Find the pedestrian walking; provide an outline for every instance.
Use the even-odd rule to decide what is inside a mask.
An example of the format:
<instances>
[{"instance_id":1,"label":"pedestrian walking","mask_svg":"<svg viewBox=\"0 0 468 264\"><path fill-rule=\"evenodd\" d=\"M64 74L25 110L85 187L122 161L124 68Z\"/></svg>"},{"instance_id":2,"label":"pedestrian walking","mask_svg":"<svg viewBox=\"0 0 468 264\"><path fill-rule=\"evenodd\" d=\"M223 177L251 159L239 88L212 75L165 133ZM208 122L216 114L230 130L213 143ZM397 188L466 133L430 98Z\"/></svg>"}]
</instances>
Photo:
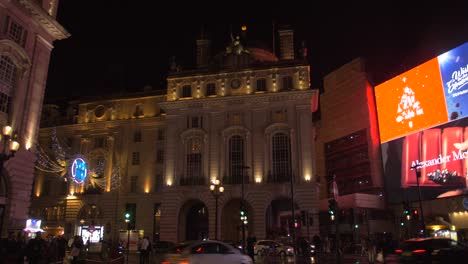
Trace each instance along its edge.
<instances>
[{"instance_id":1,"label":"pedestrian walking","mask_svg":"<svg viewBox=\"0 0 468 264\"><path fill-rule=\"evenodd\" d=\"M149 239L147 236L144 236L140 244L140 264L145 264L149 263L149 248L150 244Z\"/></svg>"},{"instance_id":2,"label":"pedestrian walking","mask_svg":"<svg viewBox=\"0 0 468 264\"><path fill-rule=\"evenodd\" d=\"M79 264L83 262L84 260L84 244L81 236L76 235L74 238L74 240L71 247L70 255L72 258L71 264Z\"/></svg>"},{"instance_id":3,"label":"pedestrian walking","mask_svg":"<svg viewBox=\"0 0 468 264\"><path fill-rule=\"evenodd\" d=\"M371 241L368 248L368 256L369 264L374 264L376 260L377 251L375 243Z\"/></svg>"},{"instance_id":4,"label":"pedestrian walking","mask_svg":"<svg viewBox=\"0 0 468 264\"><path fill-rule=\"evenodd\" d=\"M247 252L250 257L254 260L254 246L256 242L256 237L253 235L249 233L248 237L247 238Z\"/></svg>"}]
</instances>

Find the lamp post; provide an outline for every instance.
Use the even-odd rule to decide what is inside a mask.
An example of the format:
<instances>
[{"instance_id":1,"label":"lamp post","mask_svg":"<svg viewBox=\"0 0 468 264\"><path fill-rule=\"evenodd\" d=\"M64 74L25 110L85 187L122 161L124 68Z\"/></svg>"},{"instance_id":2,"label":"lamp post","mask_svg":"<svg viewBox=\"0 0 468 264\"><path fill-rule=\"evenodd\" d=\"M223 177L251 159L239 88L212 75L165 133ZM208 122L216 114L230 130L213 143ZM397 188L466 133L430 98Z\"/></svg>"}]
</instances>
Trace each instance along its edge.
<instances>
[{"instance_id":1,"label":"lamp post","mask_svg":"<svg viewBox=\"0 0 468 264\"><path fill-rule=\"evenodd\" d=\"M16 140L12 139L13 131L12 127L7 125L3 127L0 136L0 141L2 144L0 151L0 174L3 170L3 167L4 163L12 157L13 157L16 152L19 148L20 146L18 142ZM3 228L3 221L0 221L0 230L4 229Z\"/></svg>"},{"instance_id":2,"label":"lamp post","mask_svg":"<svg viewBox=\"0 0 468 264\"><path fill-rule=\"evenodd\" d=\"M411 168L411 169L415 169L416 175L416 180L418 191L419 206L420 208L421 214L421 218L422 232L424 238L426 235L426 231L424 215L422 202L421 193L420 184L419 180L421 176L421 172L420 170L421 166L420 165L416 165L412 167Z\"/></svg>"},{"instance_id":3,"label":"lamp post","mask_svg":"<svg viewBox=\"0 0 468 264\"><path fill-rule=\"evenodd\" d=\"M125 221L127 224L127 246L126 259L126 263L128 264L129 262L129 256L130 234L130 215L129 213L125 213Z\"/></svg>"},{"instance_id":4,"label":"lamp post","mask_svg":"<svg viewBox=\"0 0 468 264\"><path fill-rule=\"evenodd\" d=\"M218 230L218 200L221 195L222 195L224 191L224 187L223 187L218 179L216 179L212 182L214 183L210 185L210 191L211 193L215 199L215 240L219 239L218 238L217 234Z\"/></svg>"},{"instance_id":5,"label":"lamp post","mask_svg":"<svg viewBox=\"0 0 468 264\"><path fill-rule=\"evenodd\" d=\"M11 126L4 126L2 129L2 136L1 134L0 140L2 143L1 151L0 156L0 172L3 168L4 162L8 160L15 155L16 151L19 149L20 145L17 141L12 138L13 132L13 130Z\"/></svg>"},{"instance_id":6,"label":"lamp post","mask_svg":"<svg viewBox=\"0 0 468 264\"><path fill-rule=\"evenodd\" d=\"M245 254L246 241L245 234L245 228L246 224L248 224L246 208L245 204L244 193L245 177L244 170L249 169L251 168L248 166L241 166L241 201L240 208L242 232L242 250Z\"/></svg>"}]
</instances>

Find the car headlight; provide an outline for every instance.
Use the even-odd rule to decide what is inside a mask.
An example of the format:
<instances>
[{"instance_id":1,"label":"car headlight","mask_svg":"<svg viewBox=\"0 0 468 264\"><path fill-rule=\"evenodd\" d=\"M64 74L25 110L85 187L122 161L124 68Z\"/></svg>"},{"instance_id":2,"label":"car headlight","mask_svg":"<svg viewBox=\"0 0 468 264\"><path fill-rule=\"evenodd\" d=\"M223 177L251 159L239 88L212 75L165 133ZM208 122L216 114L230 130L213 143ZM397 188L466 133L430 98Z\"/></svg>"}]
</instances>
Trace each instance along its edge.
<instances>
[{"instance_id":1,"label":"car headlight","mask_svg":"<svg viewBox=\"0 0 468 264\"><path fill-rule=\"evenodd\" d=\"M293 252L293 248L287 248L287 252Z\"/></svg>"}]
</instances>

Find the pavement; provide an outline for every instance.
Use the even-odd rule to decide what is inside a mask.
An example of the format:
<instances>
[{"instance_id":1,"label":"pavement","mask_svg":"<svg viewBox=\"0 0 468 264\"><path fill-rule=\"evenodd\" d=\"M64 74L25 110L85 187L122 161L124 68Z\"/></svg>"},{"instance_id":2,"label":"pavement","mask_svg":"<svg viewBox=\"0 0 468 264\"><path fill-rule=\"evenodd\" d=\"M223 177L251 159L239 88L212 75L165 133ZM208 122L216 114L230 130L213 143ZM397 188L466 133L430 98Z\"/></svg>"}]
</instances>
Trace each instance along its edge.
<instances>
[{"instance_id":1,"label":"pavement","mask_svg":"<svg viewBox=\"0 0 468 264\"><path fill-rule=\"evenodd\" d=\"M338 262L335 255L325 255L319 258L311 257L307 258L300 256L291 256L283 258L276 256L255 256L254 259L255 264L324 264L368 264L370 263L367 256L362 256L358 254L344 254L340 262ZM103 262L87 261L87 264L139 264L139 253L130 253L127 260L127 255L123 255L123 258L114 260L113 262ZM385 259L385 264L398 264L398 259L397 255L388 255ZM150 256L150 264L161 264L161 257L157 255ZM378 262L374 263L378 264Z\"/></svg>"}]
</instances>

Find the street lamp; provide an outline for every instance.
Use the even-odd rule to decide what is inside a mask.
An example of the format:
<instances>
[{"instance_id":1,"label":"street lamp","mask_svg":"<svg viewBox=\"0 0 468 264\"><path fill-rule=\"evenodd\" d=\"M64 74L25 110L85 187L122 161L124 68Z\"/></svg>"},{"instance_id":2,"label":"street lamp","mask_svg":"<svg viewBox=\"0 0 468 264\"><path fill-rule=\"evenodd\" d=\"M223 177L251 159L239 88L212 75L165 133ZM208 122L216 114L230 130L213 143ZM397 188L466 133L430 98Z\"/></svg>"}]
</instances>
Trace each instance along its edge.
<instances>
[{"instance_id":1,"label":"street lamp","mask_svg":"<svg viewBox=\"0 0 468 264\"><path fill-rule=\"evenodd\" d=\"M411 167L411 169L415 169L416 175L416 180L417 184L418 192L419 205L421 213L421 218L422 232L424 238L426 235L425 219L424 218L423 208L421 194L420 184L419 180L421 176L421 172L420 170L421 166L418 164L415 165Z\"/></svg>"},{"instance_id":2,"label":"street lamp","mask_svg":"<svg viewBox=\"0 0 468 264\"><path fill-rule=\"evenodd\" d=\"M1 151L0 156L0 172L3 168L3 166L4 162L8 160L15 155L16 151L19 149L20 145L16 140L12 139L13 131L12 127L10 126L4 126L2 129L2 133L0 136L0 140L2 143Z\"/></svg>"},{"instance_id":3,"label":"street lamp","mask_svg":"<svg viewBox=\"0 0 468 264\"><path fill-rule=\"evenodd\" d=\"M218 200L224 191L224 187L223 187L218 179L216 179L212 182L214 183L210 185L210 191L213 196L215 199L215 240L219 239L218 238L217 234L218 228Z\"/></svg>"},{"instance_id":4,"label":"street lamp","mask_svg":"<svg viewBox=\"0 0 468 264\"><path fill-rule=\"evenodd\" d=\"M128 264L129 262L129 256L130 234L130 213L126 212L124 216L125 217L125 221L127 224L127 250L126 263Z\"/></svg>"},{"instance_id":5,"label":"street lamp","mask_svg":"<svg viewBox=\"0 0 468 264\"><path fill-rule=\"evenodd\" d=\"M245 203L244 194L245 177L244 170L249 169L251 168L248 166L241 166L241 199L240 212L241 216L242 236L242 250L245 254L246 243L245 232L245 227L248 222L247 219L247 212Z\"/></svg>"}]
</instances>

